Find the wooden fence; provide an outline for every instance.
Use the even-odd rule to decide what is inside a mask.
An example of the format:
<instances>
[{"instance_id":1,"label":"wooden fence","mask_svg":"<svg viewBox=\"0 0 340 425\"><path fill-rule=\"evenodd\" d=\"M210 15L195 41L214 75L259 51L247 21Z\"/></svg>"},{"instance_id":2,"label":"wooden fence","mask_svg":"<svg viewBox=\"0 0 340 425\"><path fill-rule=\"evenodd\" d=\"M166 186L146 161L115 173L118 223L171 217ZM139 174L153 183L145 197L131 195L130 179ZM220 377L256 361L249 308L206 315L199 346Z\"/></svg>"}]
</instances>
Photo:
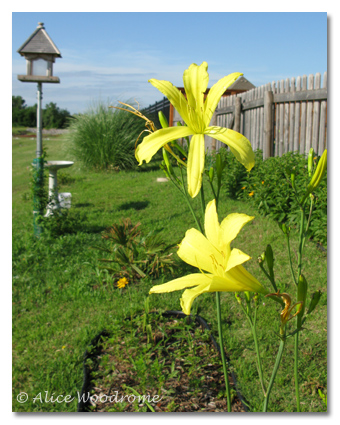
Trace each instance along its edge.
<instances>
[{"instance_id":1,"label":"wooden fence","mask_svg":"<svg viewBox=\"0 0 340 425\"><path fill-rule=\"evenodd\" d=\"M231 128L241 133L250 140L253 150L259 149L263 150L263 157L278 156L290 151L296 151L307 154L312 146L320 156L327 145L327 72L325 72L321 89L321 74L312 75L288 79L270 83L237 95L221 98L213 118L213 124L224 127ZM214 139L210 148L219 150L221 143Z\"/></svg>"}]
</instances>

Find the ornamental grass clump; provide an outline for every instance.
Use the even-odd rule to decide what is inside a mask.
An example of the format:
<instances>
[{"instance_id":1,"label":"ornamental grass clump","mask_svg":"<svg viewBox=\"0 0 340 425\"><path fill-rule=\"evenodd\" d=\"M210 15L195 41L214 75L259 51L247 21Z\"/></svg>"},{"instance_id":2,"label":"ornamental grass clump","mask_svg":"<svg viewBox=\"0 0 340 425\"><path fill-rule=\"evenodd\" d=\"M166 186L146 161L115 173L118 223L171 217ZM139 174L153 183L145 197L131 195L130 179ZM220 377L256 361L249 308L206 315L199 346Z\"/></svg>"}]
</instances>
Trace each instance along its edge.
<instances>
[{"instance_id":1,"label":"ornamental grass clump","mask_svg":"<svg viewBox=\"0 0 340 425\"><path fill-rule=\"evenodd\" d=\"M87 168L97 170L112 170L117 171L125 169L133 169L136 165L134 155L136 138L144 128L143 123L136 117L124 111L110 108L103 103L99 102L83 114L76 115L70 120L69 132L66 139L67 148L77 161Z\"/></svg>"}]
</instances>

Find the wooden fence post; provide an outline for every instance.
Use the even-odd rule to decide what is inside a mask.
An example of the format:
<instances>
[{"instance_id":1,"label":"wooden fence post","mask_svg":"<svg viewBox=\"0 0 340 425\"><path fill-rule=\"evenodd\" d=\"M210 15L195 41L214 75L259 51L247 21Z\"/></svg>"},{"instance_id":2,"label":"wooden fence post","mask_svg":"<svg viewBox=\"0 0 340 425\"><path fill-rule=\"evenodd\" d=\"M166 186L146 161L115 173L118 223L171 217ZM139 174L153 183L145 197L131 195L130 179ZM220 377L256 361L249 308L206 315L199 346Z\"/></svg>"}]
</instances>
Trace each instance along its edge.
<instances>
[{"instance_id":1,"label":"wooden fence post","mask_svg":"<svg viewBox=\"0 0 340 425\"><path fill-rule=\"evenodd\" d=\"M240 133L241 127L241 97L236 97L235 99L234 120L234 129L235 131Z\"/></svg>"},{"instance_id":2,"label":"wooden fence post","mask_svg":"<svg viewBox=\"0 0 340 425\"><path fill-rule=\"evenodd\" d=\"M272 109L273 101L273 91L265 91L264 96L264 132L263 155L263 160L273 156L273 143L272 139L273 129L273 113Z\"/></svg>"}]
</instances>

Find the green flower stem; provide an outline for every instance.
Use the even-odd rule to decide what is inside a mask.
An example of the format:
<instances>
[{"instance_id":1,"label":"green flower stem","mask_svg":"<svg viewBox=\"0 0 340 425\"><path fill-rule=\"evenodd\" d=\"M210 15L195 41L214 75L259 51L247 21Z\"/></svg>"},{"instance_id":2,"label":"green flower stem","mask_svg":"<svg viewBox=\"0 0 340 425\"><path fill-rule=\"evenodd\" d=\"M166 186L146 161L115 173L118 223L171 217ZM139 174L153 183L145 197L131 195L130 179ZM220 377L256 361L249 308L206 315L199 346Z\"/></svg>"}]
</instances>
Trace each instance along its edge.
<instances>
[{"instance_id":1,"label":"green flower stem","mask_svg":"<svg viewBox=\"0 0 340 425\"><path fill-rule=\"evenodd\" d=\"M273 386L278 369L281 361L283 352L284 350L285 343L285 339L284 336L281 340L279 348L274 367L267 391L264 401L263 408L263 412L267 412L268 405L269 401L269 397Z\"/></svg>"},{"instance_id":2,"label":"green flower stem","mask_svg":"<svg viewBox=\"0 0 340 425\"><path fill-rule=\"evenodd\" d=\"M224 350L223 336L222 329L221 315L220 302L220 293L216 291L216 301L217 311L218 329L220 345L221 356L225 383L227 395L227 400L228 412L231 412L231 400L229 383L228 378L226 362Z\"/></svg>"},{"instance_id":3,"label":"green flower stem","mask_svg":"<svg viewBox=\"0 0 340 425\"><path fill-rule=\"evenodd\" d=\"M303 238L302 243L302 249L304 248L306 236L307 232L309 228L314 204L313 205L313 201L311 198L310 209L309 214L306 227Z\"/></svg>"},{"instance_id":4,"label":"green flower stem","mask_svg":"<svg viewBox=\"0 0 340 425\"><path fill-rule=\"evenodd\" d=\"M247 311L241 303L240 305L246 316L249 322L251 328L254 341L255 349L257 357L257 367L259 375L260 382L264 395L266 395L266 391L263 376L262 365L261 361L260 354L257 337L256 328L256 315L257 307L255 306L254 318L253 322Z\"/></svg>"},{"instance_id":5,"label":"green flower stem","mask_svg":"<svg viewBox=\"0 0 340 425\"><path fill-rule=\"evenodd\" d=\"M289 260L291 273L293 281L294 281L295 285L297 285L297 281L295 276L292 263L291 253L290 246L289 235L288 233L286 234L285 235L287 243L288 256Z\"/></svg>"},{"instance_id":6,"label":"green flower stem","mask_svg":"<svg viewBox=\"0 0 340 425\"><path fill-rule=\"evenodd\" d=\"M202 183L200 191L201 204L203 220L204 220L205 212L205 199L204 195L203 180ZM217 209L216 210L217 212Z\"/></svg>"},{"instance_id":7,"label":"green flower stem","mask_svg":"<svg viewBox=\"0 0 340 425\"><path fill-rule=\"evenodd\" d=\"M275 292L277 292L278 291L275 281L267 272L264 268L263 264L261 263L259 263L261 269L271 283L273 287Z\"/></svg>"},{"instance_id":8,"label":"green flower stem","mask_svg":"<svg viewBox=\"0 0 340 425\"><path fill-rule=\"evenodd\" d=\"M296 332L294 339L294 370L295 388L297 408L297 412L300 412L300 406L299 387L298 364L298 347L299 341L298 332ZM298 279L301 274L302 268L302 260L303 246L304 230L305 212L304 208L305 204L301 205L301 217L300 226L299 239L298 262ZM296 330L301 327L301 319L297 318L296 324L297 324Z\"/></svg>"},{"instance_id":9,"label":"green flower stem","mask_svg":"<svg viewBox=\"0 0 340 425\"><path fill-rule=\"evenodd\" d=\"M297 408L297 412L300 412L300 404L299 389L298 368L298 352L299 336L299 332L296 332L294 336L294 370L295 386L296 398ZM301 326L301 318L297 316L296 319L296 327L298 330Z\"/></svg>"},{"instance_id":10,"label":"green flower stem","mask_svg":"<svg viewBox=\"0 0 340 425\"><path fill-rule=\"evenodd\" d=\"M203 229L195 214L195 213L188 198L188 195L185 188L183 173L182 168L180 167L182 183L183 185L183 192L181 191L185 198L187 202L189 208L193 216L197 226L199 230L203 233Z\"/></svg>"},{"instance_id":11,"label":"green flower stem","mask_svg":"<svg viewBox=\"0 0 340 425\"><path fill-rule=\"evenodd\" d=\"M212 182L211 183L210 178L208 178L208 179L213 195L216 202L216 211L218 207L218 198L215 192Z\"/></svg>"},{"instance_id":12,"label":"green flower stem","mask_svg":"<svg viewBox=\"0 0 340 425\"><path fill-rule=\"evenodd\" d=\"M256 328L256 318L257 308L255 305L254 314L254 319L253 323L251 327L252 330L255 347L257 358L259 377L261 385L264 395L266 395L266 391L264 383L262 367L259 348L258 344Z\"/></svg>"},{"instance_id":13,"label":"green flower stem","mask_svg":"<svg viewBox=\"0 0 340 425\"><path fill-rule=\"evenodd\" d=\"M301 217L300 221L299 238L298 258L298 278L301 274L302 266L302 256L303 246L304 230L305 212L304 203L301 207Z\"/></svg>"}]
</instances>

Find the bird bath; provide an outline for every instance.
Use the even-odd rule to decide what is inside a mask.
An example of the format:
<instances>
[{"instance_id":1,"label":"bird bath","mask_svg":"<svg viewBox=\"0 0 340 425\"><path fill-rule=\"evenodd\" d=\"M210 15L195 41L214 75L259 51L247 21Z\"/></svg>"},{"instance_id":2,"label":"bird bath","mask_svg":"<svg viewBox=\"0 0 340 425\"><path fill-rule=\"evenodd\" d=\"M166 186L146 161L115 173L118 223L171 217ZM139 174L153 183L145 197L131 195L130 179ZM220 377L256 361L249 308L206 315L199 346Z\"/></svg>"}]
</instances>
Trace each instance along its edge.
<instances>
[{"instance_id":1,"label":"bird bath","mask_svg":"<svg viewBox=\"0 0 340 425\"><path fill-rule=\"evenodd\" d=\"M48 161L44 166L49 169L49 203L47 208L47 212L44 217L47 217L53 213L53 209L56 209L60 207L59 202L58 196L57 177L57 171L62 168L66 168L71 166L75 163L71 161Z\"/></svg>"}]
</instances>

